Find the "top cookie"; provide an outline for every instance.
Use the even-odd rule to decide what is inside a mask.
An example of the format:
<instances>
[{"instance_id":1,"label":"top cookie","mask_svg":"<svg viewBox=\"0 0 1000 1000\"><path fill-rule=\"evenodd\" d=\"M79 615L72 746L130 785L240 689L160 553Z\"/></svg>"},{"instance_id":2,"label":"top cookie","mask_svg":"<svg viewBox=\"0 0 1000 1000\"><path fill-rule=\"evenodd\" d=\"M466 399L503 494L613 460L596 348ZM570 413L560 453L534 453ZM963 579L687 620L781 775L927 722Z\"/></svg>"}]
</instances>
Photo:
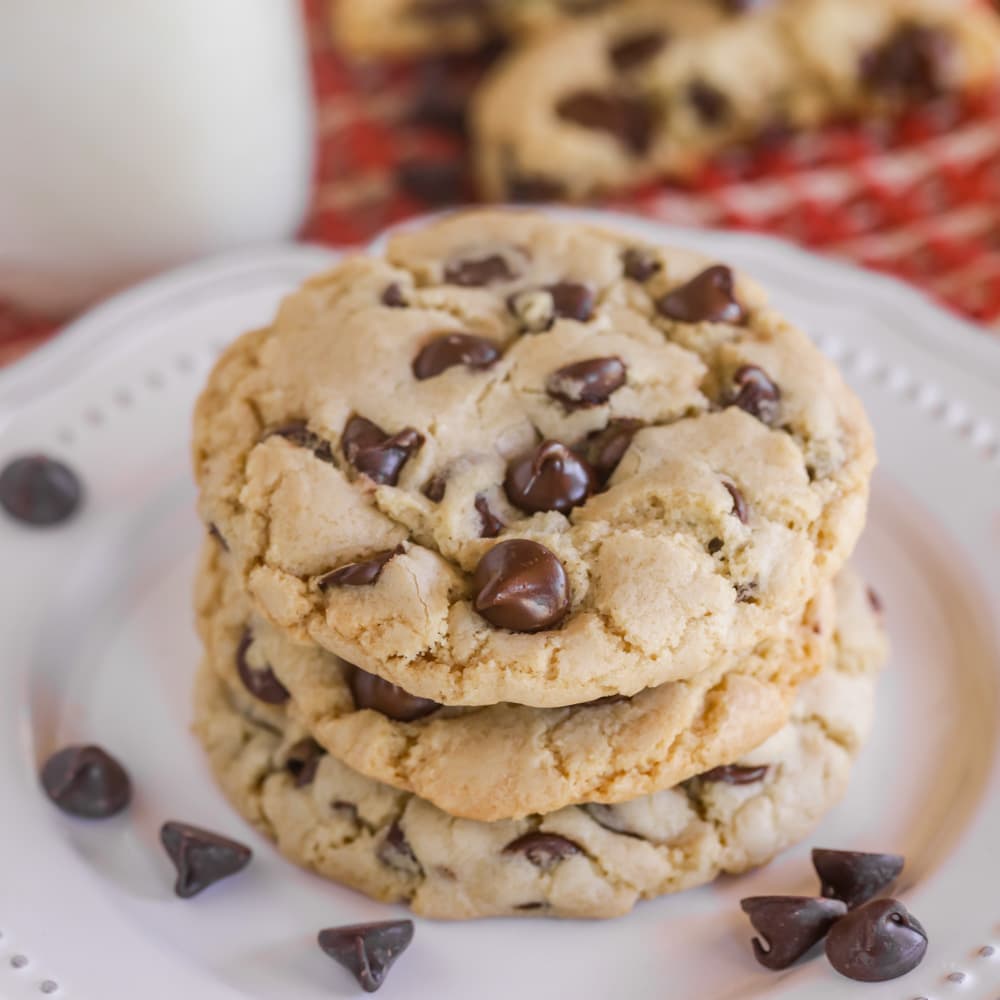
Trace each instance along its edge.
<instances>
[{"instance_id":1,"label":"top cookie","mask_svg":"<svg viewBox=\"0 0 1000 1000\"><path fill-rule=\"evenodd\" d=\"M544 707L576 704L692 676L729 654L749 651L778 624L802 615L806 602L841 568L863 525L874 454L871 431L860 403L807 338L766 307L763 292L722 265L685 251L639 246L627 237L529 212L461 213L391 239L385 259L356 258L313 280L283 304L272 327L241 337L220 359L197 406L193 450L203 516L231 549L234 569L258 611L299 641L313 641L371 673L442 704L474 706L504 701Z\"/></svg>"}]
</instances>

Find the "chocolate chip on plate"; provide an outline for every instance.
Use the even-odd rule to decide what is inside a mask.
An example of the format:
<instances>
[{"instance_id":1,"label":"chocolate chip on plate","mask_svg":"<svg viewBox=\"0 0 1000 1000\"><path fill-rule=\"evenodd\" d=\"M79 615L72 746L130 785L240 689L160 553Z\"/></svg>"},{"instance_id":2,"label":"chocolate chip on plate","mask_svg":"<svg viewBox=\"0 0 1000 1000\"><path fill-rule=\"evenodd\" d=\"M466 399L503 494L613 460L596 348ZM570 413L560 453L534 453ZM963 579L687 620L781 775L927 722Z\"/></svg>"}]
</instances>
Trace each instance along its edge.
<instances>
[{"instance_id":1,"label":"chocolate chip on plate","mask_svg":"<svg viewBox=\"0 0 1000 1000\"><path fill-rule=\"evenodd\" d=\"M417 380L425 380L438 375L450 368L457 366L463 366L471 370L485 370L494 364L500 356L501 352L497 344L486 338L470 334L458 333L445 333L434 337L419 351L412 364L412 370Z\"/></svg>"},{"instance_id":2,"label":"chocolate chip on plate","mask_svg":"<svg viewBox=\"0 0 1000 1000\"><path fill-rule=\"evenodd\" d=\"M908 973L920 964L927 950L927 935L919 921L911 915L902 903L893 899L874 899L850 911L835 924L827 937L826 954L833 968L845 977L862 982L878 982L895 979Z\"/></svg>"},{"instance_id":3,"label":"chocolate chip on plate","mask_svg":"<svg viewBox=\"0 0 1000 1000\"><path fill-rule=\"evenodd\" d=\"M252 632L248 627L243 633L236 652L236 664L238 676L246 689L253 697L268 704L279 705L288 701L289 693L278 679L269 664L262 667L254 667L249 663L247 655L253 642Z\"/></svg>"},{"instance_id":4,"label":"chocolate chip on plate","mask_svg":"<svg viewBox=\"0 0 1000 1000\"><path fill-rule=\"evenodd\" d=\"M622 256L623 270L625 276L636 282L643 283L647 281L662 269L662 263L657 257L654 251L635 247L625 250Z\"/></svg>"},{"instance_id":5,"label":"chocolate chip on plate","mask_svg":"<svg viewBox=\"0 0 1000 1000\"><path fill-rule=\"evenodd\" d=\"M736 406L770 426L775 425L779 420L781 392L778 386L761 367L753 365L744 365L735 372L733 379L734 388L728 403Z\"/></svg>"},{"instance_id":6,"label":"chocolate chip on plate","mask_svg":"<svg viewBox=\"0 0 1000 1000\"><path fill-rule=\"evenodd\" d=\"M846 906L839 901L812 897L780 896L761 896L741 899L741 907L760 936L753 938L752 945L755 957L760 964L771 970L781 970L790 966L820 941L846 912Z\"/></svg>"},{"instance_id":7,"label":"chocolate chip on plate","mask_svg":"<svg viewBox=\"0 0 1000 1000\"><path fill-rule=\"evenodd\" d=\"M386 564L396 556L402 554L404 550L401 545L392 549L379 552L366 560L349 563L335 569L319 578L316 585L322 590L338 587L356 587L372 585L378 581Z\"/></svg>"},{"instance_id":8,"label":"chocolate chip on plate","mask_svg":"<svg viewBox=\"0 0 1000 1000\"><path fill-rule=\"evenodd\" d=\"M689 323L710 322L742 323L746 318L745 310L735 297L734 278L731 269L723 265L715 265L706 269L683 284L660 298L656 303L657 309L663 316L681 322Z\"/></svg>"},{"instance_id":9,"label":"chocolate chip on plate","mask_svg":"<svg viewBox=\"0 0 1000 1000\"><path fill-rule=\"evenodd\" d=\"M664 32L652 29L644 31L632 33L619 38L612 44L608 51L608 56L612 64L617 71L625 73L641 67L657 56L667 44L669 36Z\"/></svg>"},{"instance_id":10,"label":"chocolate chip on plate","mask_svg":"<svg viewBox=\"0 0 1000 1000\"><path fill-rule=\"evenodd\" d=\"M480 537L487 538L495 538L503 531L506 525L492 510L486 496L482 494L478 494L475 499L474 504L475 509L480 516Z\"/></svg>"},{"instance_id":11,"label":"chocolate chip on plate","mask_svg":"<svg viewBox=\"0 0 1000 1000\"><path fill-rule=\"evenodd\" d=\"M585 502L595 489L596 477L589 463L560 442L544 441L533 450L517 457L509 463L504 482L504 488L508 498L513 505L527 512L559 511L564 514Z\"/></svg>"},{"instance_id":12,"label":"chocolate chip on plate","mask_svg":"<svg viewBox=\"0 0 1000 1000\"><path fill-rule=\"evenodd\" d=\"M525 834L508 843L503 849L503 854L523 854L533 865L547 872L560 862L581 852L580 846L571 840L559 835L537 831Z\"/></svg>"},{"instance_id":13,"label":"chocolate chip on plate","mask_svg":"<svg viewBox=\"0 0 1000 1000\"><path fill-rule=\"evenodd\" d=\"M355 704L358 709L371 709L397 721L409 722L426 716L441 708L440 704L432 700L413 695L378 676L351 665L349 669L349 683Z\"/></svg>"},{"instance_id":14,"label":"chocolate chip on plate","mask_svg":"<svg viewBox=\"0 0 1000 1000\"><path fill-rule=\"evenodd\" d=\"M474 609L494 626L517 632L534 632L557 626L570 609L570 588L564 567L554 554L542 544L526 539L510 539L498 543L481 558L473 576Z\"/></svg>"},{"instance_id":15,"label":"chocolate chip on plate","mask_svg":"<svg viewBox=\"0 0 1000 1000\"><path fill-rule=\"evenodd\" d=\"M635 435L644 424L640 419L622 418L610 422L606 428L591 434L577 448L587 459L601 483L606 482L614 472L630 446Z\"/></svg>"},{"instance_id":16,"label":"chocolate chip on plate","mask_svg":"<svg viewBox=\"0 0 1000 1000\"><path fill-rule=\"evenodd\" d=\"M722 480L723 485L730 494L733 502L732 513L744 524L748 524L749 513L749 509L745 499L742 493L736 485L730 480L726 478Z\"/></svg>"},{"instance_id":17,"label":"chocolate chip on plate","mask_svg":"<svg viewBox=\"0 0 1000 1000\"><path fill-rule=\"evenodd\" d=\"M0 504L11 517L26 524L38 527L51 526L68 520L77 510L81 502L83 493L81 484L76 474L66 465L46 456L38 454L20 457L7 464L0 472Z\"/></svg>"},{"instance_id":18,"label":"chocolate chip on plate","mask_svg":"<svg viewBox=\"0 0 1000 1000\"><path fill-rule=\"evenodd\" d=\"M124 810L131 800L131 782L128 774L119 762L104 750L96 745L72 745L59 750L47 759L41 770L41 784L49 799L63 811L77 817L92 819L108 818Z\"/></svg>"},{"instance_id":19,"label":"chocolate chip on plate","mask_svg":"<svg viewBox=\"0 0 1000 1000\"><path fill-rule=\"evenodd\" d=\"M414 933L414 923L410 920L397 920L374 923L350 925L320 930L317 943L324 952L350 972L366 992L374 992L382 986L391 967L412 941Z\"/></svg>"},{"instance_id":20,"label":"chocolate chip on plate","mask_svg":"<svg viewBox=\"0 0 1000 1000\"><path fill-rule=\"evenodd\" d=\"M762 780L767 774L769 770L769 765L746 766L736 765L725 765L714 768L699 775L701 781L713 783L717 782L732 785L745 785L755 783Z\"/></svg>"},{"instance_id":21,"label":"chocolate chip on plate","mask_svg":"<svg viewBox=\"0 0 1000 1000\"><path fill-rule=\"evenodd\" d=\"M305 787L312 783L321 760L326 753L325 749L312 738L307 737L298 741L287 750L285 761L285 768L293 778L295 787L300 788Z\"/></svg>"},{"instance_id":22,"label":"chocolate chip on plate","mask_svg":"<svg viewBox=\"0 0 1000 1000\"><path fill-rule=\"evenodd\" d=\"M824 897L839 899L852 909L878 896L898 878L904 867L904 858L898 854L845 851L818 848L812 850L812 861L821 881L821 893Z\"/></svg>"},{"instance_id":23,"label":"chocolate chip on plate","mask_svg":"<svg viewBox=\"0 0 1000 1000\"><path fill-rule=\"evenodd\" d=\"M656 119L654 104L643 96L619 94L594 90L581 90L568 95L556 104L556 114L564 120L584 128L608 133L615 137L631 154L638 156L646 155L651 147Z\"/></svg>"},{"instance_id":24,"label":"chocolate chip on plate","mask_svg":"<svg viewBox=\"0 0 1000 1000\"><path fill-rule=\"evenodd\" d=\"M607 402L611 395L626 383L627 370L623 361L617 356L592 358L569 364L551 373L546 381L546 390L549 396L560 401L572 409L596 406Z\"/></svg>"},{"instance_id":25,"label":"chocolate chip on plate","mask_svg":"<svg viewBox=\"0 0 1000 1000\"><path fill-rule=\"evenodd\" d=\"M371 421L355 414L347 422L342 437L341 446L346 459L358 472L366 475L377 484L395 486L404 465L413 454L419 450L424 441L423 435L409 426L393 435L388 434Z\"/></svg>"},{"instance_id":26,"label":"chocolate chip on plate","mask_svg":"<svg viewBox=\"0 0 1000 1000\"><path fill-rule=\"evenodd\" d=\"M177 872L175 894L182 898L190 898L216 882L240 871L248 864L252 856L250 848L238 842L199 827L176 821L167 821L160 829L160 839Z\"/></svg>"}]
</instances>

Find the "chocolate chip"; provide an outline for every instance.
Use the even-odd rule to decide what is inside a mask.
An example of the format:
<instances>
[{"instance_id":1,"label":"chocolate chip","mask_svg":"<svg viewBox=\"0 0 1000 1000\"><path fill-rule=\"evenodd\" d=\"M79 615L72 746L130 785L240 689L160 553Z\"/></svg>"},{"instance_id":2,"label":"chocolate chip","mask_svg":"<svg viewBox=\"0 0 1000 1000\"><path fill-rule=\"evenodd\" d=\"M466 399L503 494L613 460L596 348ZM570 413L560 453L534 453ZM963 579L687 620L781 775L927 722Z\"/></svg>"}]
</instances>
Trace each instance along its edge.
<instances>
[{"instance_id":1,"label":"chocolate chip","mask_svg":"<svg viewBox=\"0 0 1000 1000\"><path fill-rule=\"evenodd\" d=\"M637 282L642 283L646 282L662 269L662 263L653 251L640 248L629 248L622 254L623 268L625 276Z\"/></svg>"},{"instance_id":2,"label":"chocolate chip","mask_svg":"<svg viewBox=\"0 0 1000 1000\"><path fill-rule=\"evenodd\" d=\"M744 365L735 372L733 379L734 388L729 398L729 405L736 406L770 426L774 425L779 421L781 390L760 367L753 365Z\"/></svg>"},{"instance_id":3,"label":"chocolate chip","mask_svg":"<svg viewBox=\"0 0 1000 1000\"><path fill-rule=\"evenodd\" d=\"M309 430L306 422L301 420L295 420L269 429L262 438L279 437L287 440L294 445L308 449L320 460L328 462L333 462L331 443Z\"/></svg>"},{"instance_id":4,"label":"chocolate chip","mask_svg":"<svg viewBox=\"0 0 1000 1000\"><path fill-rule=\"evenodd\" d=\"M554 627L562 621L571 606L569 584L563 565L550 550L536 542L525 539L512 539L498 543L481 558L473 576L474 609L494 626L517 632L533 632Z\"/></svg>"},{"instance_id":5,"label":"chocolate chip","mask_svg":"<svg viewBox=\"0 0 1000 1000\"><path fill-rule=\"evenodd\" d=\"M687 96L689 101L694 108L700 120L706 125L716 126L721 124L728 118L730 103L726 95L712 85L702 80L694 80L688 85Z\"/></svg>"},{"instance_id":6,"label":"chocolate chip","mask_svg":"<svg viewBox=\"0 0 1000 1000\"><path fill-rule=\"evenodd\" d=\"M895 99L906 101L927 101L939 96L947 89L950 63L954 52L952 40L944 31L932 27L911 23L900 26L891 37L880 46L862 57L860 71L862 80L873 90Z\"/></svg>"},{"instance_id":7,"label":"chocolate chip","mask_svg":"<svg viewBox=\"0 0 1000 1000\"><path fill-rule=\"evenodd\" d=\"M639 835L629 830L613 805L594 803L586 803L580 807L601 827L617 834L638 839L644 839Z\"/></svg>"},{"instance_id":8,"label":"chocolate chip","mask_svg":"<svg viewBox=\"0 0 1000 1000\"><path fill-rule=\"evenodd\" d=\"M377 582L386 564L397 555L402 554L404 550L402 546L398 546L393 549L379 552L367 560L348 563L322 576L316 583L321 590L345 586L356 587L373 585Z\"/></svg>"},{"instance_id":9,"label":"chocolate chip","mask_svg":"<svg viewBox=\"0 0 1000 1000\"><path fill-rule=\"evenodd\" d=\"M879 594L870 585L866 589L866 594L869 605L874 613L878 615L884 614L884 604Z\"/></svg>"},{"instance_id":10,"label":"chocolate chip","mask_svg":"<svg viewBox=\"0 0 1000 1000\"><path fill-rule=\"evenodd\" d=\"M423 486L421 491L432 503L439 503L444 497L446 490L446 480L444 476L440 475L434 475Z\"/></svg>"},{"instance_id":11,"label":"chocolate chip","mask_svg":"<svg viewBox=\"0 0 1000 1000\"><path fill-rule=\"evenodd\" d=\"M419 876L423 874L423 869L406 838L398 820L392 823L377 850L377 858L389 867L405 873Z\"/></svg>"},{"instance_id":12,"label":"chocolate chip","mask_svg":"<svg viewBox=\"0 0 1000 1000\"><path fill-rule=\"evenodd\" d=\"M701 781L713 783L717 782L732 785L745 785L755 783L764 779L770 769L767 765L755 766L726 765L714 768L699 775Z\"/></svg>"},{"instance_id":13,"label":"chocolate chip","mask_svg":"<svg viewBox=\"0 0 1000 1000\"><path fill-rule=\"evenodd\" d=\"M59 750L47 759L41 771L41 784L48 798L64 812L80 818L97 819L107 818L121 812L131 801L131 782L127 772L118 761L97 745L73 745Z\"/></svg>"},{"instance_id":14,"label":"chocolate chip","mask_svg":"<svg viewBox=\"0 0 1000 1000\"><path fill-rule=\"evenodd\" d=\"M734 296L734 278L731 269L723 265L714 265L701 272L686 283L663 296L656 303L657 309L661 314L676 321L688 323L713 322L742 323L746 317L746 312Z\"/></svg>"},{"instance_id":15,"label":"chocolate chip","mask_svg":"<svg viewBox=\"0 0 1000 1000\"><path fill-rule=\"evenodd\" d=\"M351 925L321 930L318 935L319 946L326 954L352 973L364 991L371 993L380 988L393 964L412 942L414 927L412 920L397 920L375 923Z\"/></svg>"},{"instance_id":16,"label":"chocolate chip","mask_svg":"<svg viewBox=\"0 0 1000 1000\"><path fill-rule=\"evenodd\" d=\"M716 537L712 539L708 542L706 547L709 554L713 555L720 551L724 546L723 540Z\"/></svg>"},{"instance_id":17,"label":"chocolate chip","mask_svg":"<svg viewBox=\"0 0 1000 1000\"><path fill-rule=\"evenodd\" d=\"M474 505L481 518L480 538L496 538L506 526L504 522L494 514L484 494L478 494L475 499Z\"/></svg>"},{"instance_id":18,"label":"chocolate chip","mask_svg":"<svg viewBox=\"0 0 1000 1000\"><path fill-rule=\"evenodd\" d=\"M465 187L465 168L461 160L410 160L398 164L395 171L397 184L403 192L431 205L443 205L454 204L462 201Z\"/></svg>"},{"instance_id":19,"label":"chocolate chip","mask_svg":"<svg viewBox=\"0 0 1000 1000\"><path fill-rule=\"evenodd\" d=\"M229 546L215 522L208 525L208 533L220 546L225 551L229 552Z\"/></svg>"},{"instance_id":20,"label":"chocolate chip","mask_svg":"<svg viewBox=\"0 0 1000 1000\"><path fill-rule=\"evenodd\" d=\"M733 502L732 513L744 524L748 524L749 513L748 506L742 493L732 481L728 479L723 479L722 483L731 496Z\"/></svg>"},{"instance_id":21,"label":"chocolate chip","mask_svg":"<svg viewBox=\"0 0 1000 1000\"><path fill-rule=\"evenodd\" d=\"M513 908L520 911L535 911L547 908L547 903L539 901L530 902L516 905Z\"/></svg>"},{"instance_id":22,"label":"chocolate chip","mask_svg":"<svg viewBox=\"0 0 1000 1000\"><path fill-rule=\"evenodd\" d=\"M558 511L565 514L585 502L594 491L596 484L594 473L588 462L557 441L544 441L534 449L514 459L509 463L504 482L504 488L508 498L513 505L527 512Z\"/></svg>"},{"instance_id":23,"label":"chocolate chip","mask_svg":"<svg viewBox=\"0 0 1000 1000\"><path fill-rule=\"evenodd\" d=\"M293 744L286 753L285 768L293 777L295 788L307 787L314 779L317 769L322 758L326 753L325 749L313 739L307 737Z\"/></svg>"},{"instance_id":24,"label":"chocolate chip","mask_svg":"<svg viewBox=\"0 0 1000 1000\"><path fill-rule=\"evenodd\" d=\"M651 147L656 118L653 104L643 97L588 90L582 90L569 95L559 101L556 107L556 114L564 120L588 129L610 133L631 153L638 156L645 155Z\"/></svg>"},{"instance_id":25,"label":"chocolate chip","mask_svg":"<svg viewBox=\"0 0 1000 1000\"><path fill-rule=\"evenodd\" d=\"M831 930L826 942L826 954L833 968L845 977L862 982L878 982L895 979L910 972L920 964L927 949L927 935L919 921L909 913L902 903L893 899L874 899L856 908L840 919Z\"/></svg>"},{"instance_id":26,"label":"chocolate chip","mask_svg":"<svg viewBox=\"0 0 1000 1000\"><path fill-rule=\"evenodd\" d=\"M441 708L440 704L432 700L415 696L378 676L351 665L349 669L349 684L356 708L360 710L371 709L397 721L408 722L424 717Z\"/></svg>"},{"instance_id":27,"label":"chocolate chip","mask_svg":"<svg viewBox=\"0 0 1000 1000\"><path fill-rule=\"evenodd\" d=\"M449 333L436 336L420 350L412 364L412 370L417 380L425 380L438 375L452 367L461 365L472 370L485 370L494 364L502 354L498 345L486 338L464 333Z\"/></svg>"},{"instance_id":28,"label":"chocolate chip","mask_svg":"<svg viewBox=\"0 0 1000 1000\"><path fill-rule=\"evenodd\" d=\"M620 357L600 357L585 360L562 367L551 374L546 381L546 391L552 397L559 400L571 409L590 407L606 403L610 396L625 384L628 370Z\"/></svg>"},{"instance_id":29,"label":"chocolate chip","mask_svg":"<svg viewBox=\"0 0 1000 1000\"><path fill-rule=\"evenodd\" d=\"M821 880L821 894L827 898L839 899L852 909L879 895L893 883L902 871L904 864L904 857L895 854L842 851L827 849L812 849L813 864Z\"/></svg>"},{"instance_id":30,"label":"chocolate chip","mask_svg":"<svg viewBox=\"0 0 1000 1000\"><path fill-rule=\"evenodd\" d=\"M236 841L198 827L175 821L167 821L160 829L160 839L177 872L175 894L182 898L190 898L216 882L241 870L251 861L252 853L250 848Z\"/></svg>"},{"instance_id":31,"label":"chocolate chip","mask_svg":"<svg viewBox=\"0 0 1000 1000\"><path fill-rule=\"evenodd\" d=\"M423 445L424 436L410 426L391 436L366 418L355 415L348 420L343 433L341 444L346 459L361 473L366 475L377 484L395 486L405 462Z\"/></svg>"},{"instance_id":32,"label":"chocolate chip","mask_svg":"<svg viewBox=\"0 0 1000 1000\"><path fill-rule=\"evenodd\" d=\"M668 35L661 31L649 30L627 35L616 40L609 49L608 56L615 69L620 72L628 72L644 65L660 53L668 42Z\"/></svg>"},{"instance_id":33,"label":"chocolate chip","mask_svg":"<svg viewBox=\"0 0 1000 1000\"><path fill-rule=\"evenodd\" d=\"M594 291L585 284L568 281L562 281L557 283L549 285L546 289L552 298L556 316L581 322L585 322L592 318L595 301Z\"/></svg>"},{"instance_id":34,"label":"chocolate chip","mask_svg":"<svg viewBox=\"0 0 1000 1000\"><path fill-rule=\"evenodd\" d=\"M565 186L561 181L536 174L530 175L508 172L505 179L505 186L508 199L513 202L528 203L541 203L560 200L565 196Z\"/></svg>"},{"instance_id":35,"label":"chocolate chip","mask_svg":"<svg viewBox=\"0 0 1000 1000\"><path fill-rule=\"evenodd\" d=\"M761 937L752 939L754 955L760 964L771 970L781 970L787 968L800 958L822 939L846 912L846 906L838 901L809 897L781 896L761 896L741 899L741 907Z\"/></svg>"},{"instance_id":36,"label":"chocolate chip","mask_svg":"<svg viewBox=\"0 0 1000 1000\"><path fill-rule=\"evenodd\" d=\"M603 430L591 433L577 449L588 461L598 478L603 483L609 479L619 464L630 446L635 435L643 425L642 420L623 418L611 421Z\"/></svg>"},{"instance_id":37,"label":"chocolate chip","mask_svg":"<svg viewBox=\"0 0 1000 1000\"><path fill-rule=\"evenodd\" d=\"M553 324L556 318L569 318L583 323L592 318L595 299L593 291L586 284L565 281L538 288L526 289L509 296L508 308L517 319L524 330L535 333L547 331Z\"/></svg>"},{"instance_id":38,"label":"chocolate chip","mask_svg":"<svg viewBox=\"0 0 1000 1000\"><path fill-rule=\"evenodd\" d=\"M252 696L263 702L273 705L279 705L289 701L289 693L279 680L269 665L262 668L252 667L246 657L253 640L251 629L247 628L243 633L236 651L236 664L237 672L244 687Z\"/></svg>"},{"instance_id":39,"label":"chocolate chip","mask_svg":"<svg viewBox=\"0 0 1000 1000\"><path fill-rule=\"evenodd\" d=\"M446 283L466 287L480 287L498 283L510 282L520 276L512 268L507 258L499 253L489 253L481 256L461 257L448 263L445 268L444 279Z\"/></svg>"},{"instance_id":40,"label":"chocolate chip","mask_svg":"<svg viewBox=\"0 0 1000 1000\"><path fill-rule=\"evenodd\" d=\"M78 510L83 494L81 483L75 473L65 464L40 454L22 457L9 462L0 473L0 504L11 517L26 524L39 527L50 526L66 521Z\"/></svg>"},{"instance_id":41,"label":"chocolate chip","mask_svg":"<svg viewBox=\"0 0 1000 1000\"><path fill-rule=\"evenodd\" d=\"M386 287L381 296L381 303L386 306L392 308L406 308L408 304L404 296L401 286L397 283L393 282Z\"/></svg>"},{"instance_id":42,"label":"chocolate chip","mask_svg":"<svg viewBox=\"0 0 1000 1000\"><path fill-rule=\"evenodd\" d=\"M539 832L533 832L522 835L509 843L502 849L504 854L522 853L533 865L547 872L560 862L581 852L580 846L567 838L554 834Z\"/></svg>"}]
</instances>

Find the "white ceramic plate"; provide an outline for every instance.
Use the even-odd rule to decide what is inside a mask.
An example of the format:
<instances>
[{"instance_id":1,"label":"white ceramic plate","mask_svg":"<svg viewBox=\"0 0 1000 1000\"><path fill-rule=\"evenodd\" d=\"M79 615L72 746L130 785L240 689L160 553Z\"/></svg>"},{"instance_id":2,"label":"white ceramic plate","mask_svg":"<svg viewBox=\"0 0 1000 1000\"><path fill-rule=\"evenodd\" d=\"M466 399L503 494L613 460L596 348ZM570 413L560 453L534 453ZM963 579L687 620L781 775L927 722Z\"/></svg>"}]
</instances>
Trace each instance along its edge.
<instances>
[{"instance_id":1,"label":"white ceramic plate","mask_svg":"<svg viewBox=\"0 0 1000 1000\"><path fill-rule=\"evenodd\" d=\"M67 526L39 532L0 520L0 996L13 1000L50 994L80 1000L269 998L299 1000L355 995L358 987L314 945L319 927L403 914L298 871L243 825L215 790L188 730L188 689L198 656L188 606L195 551L202 539L187 462L188 414L218 347L243 330L268 319L281 295L333 257L329 252L299 246L199 265L143 286L103 306L23 364L0 375L0 463L28 449L54 453L78 470L89 492L83 513ZM619 219L643 239L691 244L743 268L773 289L774 297L839 362L864 398L878 432L882 462L859 562L886 602L894 652L880 689L876 734L860 760L848 797L809 841L760 872L643 906L615 922L489 921L457 925L419 921L415 943L395 968L380 996L456 1000L566 997L575 1000L742 1000L755 997L995 1000L1000 994L1000 777L997 740L1000 638L1000 352L969 327L901 286L758 237L671 230ZM808 845L899 851L909 858L901 894L929 930L930 950L920 970L897 982L866 987L837 977L822 959L780 974L766 973L749 956L750 931L737 901L750 893L815 891ZM137 795L128 814L102 823L74 822L56 811L36 788L38 763L57 745L81 739L99 741L121 757L133 774ZM177 900L156 831L166 817L193 821L247 839L257 854L248 872L191 901Z\"/></svg>"}]
</instances>

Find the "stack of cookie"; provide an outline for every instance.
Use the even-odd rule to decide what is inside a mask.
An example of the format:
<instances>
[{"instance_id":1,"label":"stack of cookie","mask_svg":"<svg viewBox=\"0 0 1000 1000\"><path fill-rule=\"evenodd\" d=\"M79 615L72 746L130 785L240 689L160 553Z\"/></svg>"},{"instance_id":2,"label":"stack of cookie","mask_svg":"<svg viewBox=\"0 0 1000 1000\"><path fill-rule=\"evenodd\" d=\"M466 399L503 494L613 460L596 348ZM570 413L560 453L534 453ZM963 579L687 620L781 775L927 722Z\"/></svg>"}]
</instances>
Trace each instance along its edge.
<instances>
[{"instance_id":1,"label":"stack of cookie","mask_svg":"<svg viewBox=\"0 0 1000 1000\"><path fill-rule=\"evenodd\" d=\"M885 654L877 607L846 563L864 523L875 450L862 405L808 339L769 308L761 290L720 262L532 212L461 213L392 237L383 256L351 258L286 299L272 325L239 338L219 361L196 408L194 454L201 511L209 531L197 581L197 615L207 654L196 685L196 726L218 780L237 809L298 863L383 900L408 900L416 911L438 918L512 914L610 916L628 911L638 898L672 892L762 863L799 838L839 799L870 720L875 676Z\"/></svg>"}]
</instances>

